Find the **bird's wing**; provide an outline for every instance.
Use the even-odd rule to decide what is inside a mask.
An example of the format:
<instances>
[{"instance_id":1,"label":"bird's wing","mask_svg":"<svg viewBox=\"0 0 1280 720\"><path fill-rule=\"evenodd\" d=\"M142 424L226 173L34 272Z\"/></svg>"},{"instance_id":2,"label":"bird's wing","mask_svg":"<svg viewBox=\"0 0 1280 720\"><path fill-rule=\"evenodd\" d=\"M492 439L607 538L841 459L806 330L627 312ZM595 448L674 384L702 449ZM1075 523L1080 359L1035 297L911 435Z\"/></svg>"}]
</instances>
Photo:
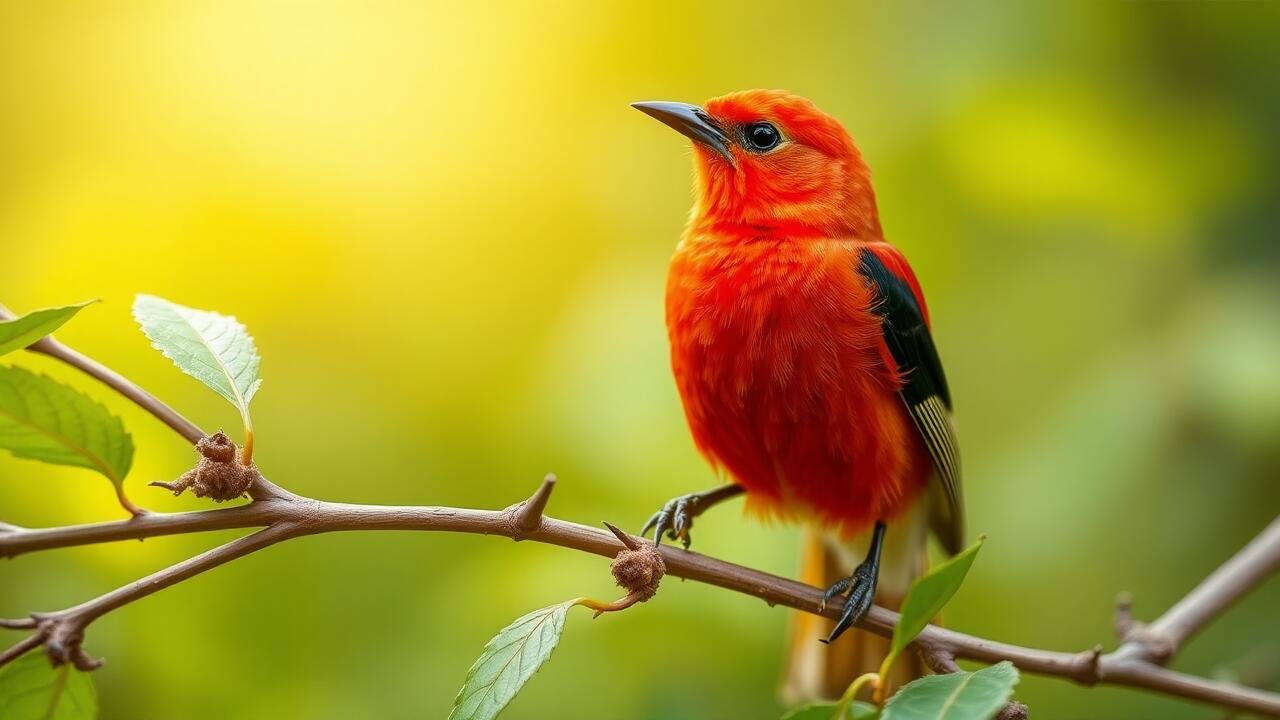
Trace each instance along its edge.
<instances>
[{"instance_id":1,"label":"bird's wing","mask_svg":"<svg viewBox=\"0 0 1280 720\"><path fill-rule=\"evenodd\" d=\"M963 512L961 489L960 459L951 414L951 397L943 369L930 332L928 312L919 284L904 256L895 248L885 243L872 243L860 248L858 272L870 283L875 295L873 311L881 318L883 339L901 375L904 384L899 392L935 466L938 482L930 485L930 526L944 548L951 554L957 553L964 543Z\"/></svg>"}]
</instances>

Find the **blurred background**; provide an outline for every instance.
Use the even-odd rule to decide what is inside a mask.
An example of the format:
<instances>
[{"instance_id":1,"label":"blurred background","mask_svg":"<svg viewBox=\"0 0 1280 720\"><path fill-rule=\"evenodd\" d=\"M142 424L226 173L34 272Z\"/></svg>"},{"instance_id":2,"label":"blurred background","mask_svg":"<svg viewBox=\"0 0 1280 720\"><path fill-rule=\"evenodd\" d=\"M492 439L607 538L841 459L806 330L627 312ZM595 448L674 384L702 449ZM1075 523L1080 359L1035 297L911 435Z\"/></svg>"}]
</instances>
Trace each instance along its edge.
<instances>
[{"instance_id":1,"label":"blurred background","mask_svg":"<svg viewBox=\"0 0 1280 720\"><path fill-rule=\"evenodd\" d=\"M662 299L666 263L690 207L689 151L685 140L627 106L641 98L697 101L735 89L778 86L809 96L848 125L873 168L886 234L909 255L927 291L956 400L971 529L990 538L946 619L953 628L1016 643L1075 652L1110 640L1113 595L1131 589L1139 617L1153 618L1259 531L1280 509L1280 245L1280 111L1279 4L1027 3L972 5L831 2L806 8L735 3L363 3L211 2L0 4L0 301L17 311L101 297L57 336L143 384L206 428L239 429L233 409L150 349L128 315L136 291L238 316L257 337L265 383L255 402L258 464L278 483L325 499L501 508L526 496L548 470L562 477L549 513L591 525L606 519L634 529L666 498L718 482L692 448L667 365ZM547 546L470 536L380 533L306 538L267 550L115 612L93 626L86 647L110 661L96 676L105 718L444 718L467 669L491 634L523 612L577 595L615 595L604 559ZM654 602L594 621L573 613L558 651L503 717L772 718L788 612L746 597L670 578ZM67 607L236 535L215 533L35 554L0 564L0 617ZM1280 684L1280 583L1269 582L1187 646L1176 668L1274 687ZM0 453L0 519L32 527L119 517L109 484L90 472L18 460ZM206 507L144 486L189 468L192 449L110 391L43 358L20 353L4 360L64 378L122 415L139 448L127 485L135 500L158 511ZM1017 692L1039 718L1218 718L1222 712L1142 693L1025 676ZM695 549L788 576L797 568L799 531L740 519L736 503L699 521Z\"/></svg>"}]
</instances>

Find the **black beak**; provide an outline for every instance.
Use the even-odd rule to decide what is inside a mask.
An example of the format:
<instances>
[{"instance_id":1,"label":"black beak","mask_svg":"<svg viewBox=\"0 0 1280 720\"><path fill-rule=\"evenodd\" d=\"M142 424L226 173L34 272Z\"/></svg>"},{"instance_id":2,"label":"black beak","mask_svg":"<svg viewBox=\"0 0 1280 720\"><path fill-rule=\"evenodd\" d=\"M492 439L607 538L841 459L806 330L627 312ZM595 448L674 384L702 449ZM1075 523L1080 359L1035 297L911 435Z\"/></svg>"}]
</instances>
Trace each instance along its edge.
<instances>
[{"instance_id":1,"label":"black beak","mask_svg":"<svg viewBox=\"0 0 1280 720\"><path fill-rule=\"evenodd\" d=\"M674 102L655 101L632 103L633 107L660 121L693 140L714 150L732 164L733 160L727 136L711 119L702 108L690 104Z\"/></svg>"}]
</instances>

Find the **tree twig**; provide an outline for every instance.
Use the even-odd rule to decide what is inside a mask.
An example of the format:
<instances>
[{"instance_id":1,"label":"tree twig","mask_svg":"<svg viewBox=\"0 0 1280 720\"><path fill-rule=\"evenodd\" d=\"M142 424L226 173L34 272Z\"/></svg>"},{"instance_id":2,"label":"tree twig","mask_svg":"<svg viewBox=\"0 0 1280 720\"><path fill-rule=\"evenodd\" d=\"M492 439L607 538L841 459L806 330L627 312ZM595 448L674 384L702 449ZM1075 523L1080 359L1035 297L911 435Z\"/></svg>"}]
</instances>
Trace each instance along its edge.
<instances>
[{"instance_id":1,"label":"tree twig","mask_svg":"<svg viewBox=\"0 0 1280 720\"><path fill-rule=\"evenodd\" d=\"M230 509L172 514L151 514L128 520L46 529L27 529L0 535L0 557L67 546L230 528L267 526L265 530L209 552L71 610L94 608L92 615L74 614L80 620L96 618L106 611L226 561L281 540L302 535L357 530L399 530L473 533L533 540L609 557L619 552L620 540L608 532L544 516L534 531L526 533L512 522L510 511L427 506L376 506L301 499L294 501L262 501ZM1171 671L1141 658L1118 653L1102 654L1100 646L1081 653L1047 651L997 642L930 625L918 637L917 646L933 656L995 663L1007 659L1024 671L1070 679L1085 685L1108 684L1138 687L1222 706L1280 717L1280 695ZM669 574L758 597L772 605L781 605L838 618L843 603L833 602L820 612L822 593L818 588L697 553L664 546L660 548ZM860 626L877 634L890 637L899 615L875 606ZM235 544L257 538L253 545Z\"/></svg>"},{"instance_id":2,"label":"tree twig","mask_svg":"<svg viewBox=\"0 0 1280 720\"><path fill-rule=\"evenodd\" d=\"M0 666L43 644L55 662L72 662L86 670L98 665L82 651L83 630L106 613L200 573L279 542L303 535L354 530L403 530L477 533L538 541L610 557L622 547L634 548L643 541L611 528L611 533L543 516L555 479L550 475L528 500L501 511L427 506L380 506L328 502L301 497L263 480L248 505L220 510L166 514L149 513L127 520L43 529L0 525L0 558L62 547L222 529L257 527L264 528L74 607L51 613L33 613L29 619L0 621L0 628L33 629L32 633L0 654ZM1118 608L1117 624L1131 637L1116 651L1105 655L1100 645L1077 654L1028 648L989 640L929 625L914 643L931 667L951 672L958 658L994 663L1007 659L1024 671L1071 679L1086 685L1109 684L1136 687L1234 709L1280 717L1280 694L1184 674L1162 667L1186 639L1280 566L1280 518L1148 628L1169 650L1153 653L1151 643L1131 634L1135 623ZM822 605L822 591L808 585L696 553L664 546L660 549L668 574L758 597L769 603L836 618L844 608L841 600ZM29 348L62 360L102 381L147 410L192 443L205 435L198 427L123 376L47 337ZM859 626L878 635L891 636L898 614L874 606Z\"/></svg>"},{"instance_id":3,"label":"tree twig","mask_svg":"<svg viewBox=\"0 0 1280 720\"><path fill-rule=\"evenodd\" d=\"M1204 579L1199 585L1152 623L1144 624L1132 619L1128 593L1117 599L1116 618L1117 631L1125 644L1114 653L1122 657L1142 658L1161 665L1168 662L1189 637L1221 614L1237 600L1280 569L1280 515L1244 548Z\"/></svg>"},{"instance_id":4,"label":"tree twig","mask_svg":"<svg viewBox=\"0 0 1280 720\"><path fill-rule=\"evenodd\" d=\"M206 434L201 429L173 408L124 376L101 363L58 341L51 334L28 346L26 350L59 360L100 381L151 414L193 445ZM261 476L249 490L250 496L259 500L276 498L291 499L297 497ZM0 303L0 320L14 319L15 314Z\"/></svg>"}]
</instances>

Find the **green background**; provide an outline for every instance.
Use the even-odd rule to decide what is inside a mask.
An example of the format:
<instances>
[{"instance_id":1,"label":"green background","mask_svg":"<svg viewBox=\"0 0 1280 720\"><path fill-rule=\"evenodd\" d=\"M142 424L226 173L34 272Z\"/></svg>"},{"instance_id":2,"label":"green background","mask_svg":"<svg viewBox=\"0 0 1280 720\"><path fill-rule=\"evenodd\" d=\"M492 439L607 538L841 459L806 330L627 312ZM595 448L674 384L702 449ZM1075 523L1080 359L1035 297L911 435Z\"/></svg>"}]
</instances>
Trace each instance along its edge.
<instances>
[{"instance_id":1,"label":"green background","mask_svg":"<svg viewBox=\"0 0 1280 720\"><path fill-rule=\"evenodd\" d=\"M1280 254L1276 241L1280 184L1280 4L1009 4L491 3L135 2L0 4L0 301L18 311L100 297L58 336L139 381L207 428L237 428L236 412L148 347L127 313L135 291L237 315L258 339L265 383L255 402L258 463L271 478L304 494L354 501L503 507L527 495L547 470L562 477L549 511L559 518L637 526L663 499L717 482L691 446L667 366L661 301L666 263L690 205L688 151L683 139L626 106L643 98L693 101L747 87L783 87L810 97L849 126L873 168L886 234L910 256L928 294L957 405L971 529L990 538L946 619L954 628L1011 642L1072 651L1110 640L1111 598L1131 589L1139 617L1153 618L1254 535L1280 508ZM466 669L492 633L527 610L579 595L614 595L605 560L548 546L471 536L380 533L304 538L250 557L115 612L93 625L86 647L110 661L96 676L106 718L444 718ZM503 717L776 718L775 692L789 612L699 584L668 580L654 602L593 621L575 611L558 652ZM235 535L214 533L42 553L0 563L0 617L70 606ZM1275 687L1280 680L1280 584L1268 583L1188 645L1176 667ZM109 484L86 471L45 466L0 456L0 518L30 527L117 518ZM194 455L164 427L100 386L42 358L21 354L4 359L69 380L123 415L139 449L127 486L135 499L158 511L206 507L144 486L182 473ZM1143 693L1027 676L1017 692L1039 718L1220 718L1221 712ZM796 572L798 530L740 519L736 504L699 520L696 549L784 575Z\"/></svg>"}]
</instances>

